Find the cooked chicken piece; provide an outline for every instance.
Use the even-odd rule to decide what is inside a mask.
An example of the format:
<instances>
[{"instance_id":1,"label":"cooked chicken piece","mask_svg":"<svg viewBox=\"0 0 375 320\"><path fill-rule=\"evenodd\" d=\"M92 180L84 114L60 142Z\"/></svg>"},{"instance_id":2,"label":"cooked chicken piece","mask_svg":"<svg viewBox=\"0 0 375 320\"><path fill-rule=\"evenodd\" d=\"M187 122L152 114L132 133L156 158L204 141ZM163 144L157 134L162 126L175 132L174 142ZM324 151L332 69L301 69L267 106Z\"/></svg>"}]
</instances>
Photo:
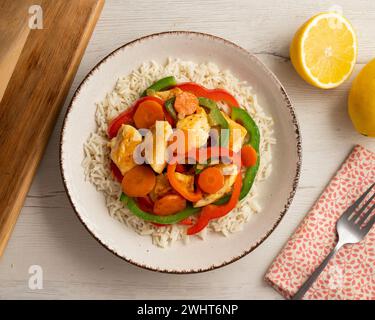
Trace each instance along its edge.
<instances>
[{"instance_id":1,"label":"cooked chicken piece","mask_svg":"<svg viewBox=\"0 0 375 320\"><path fill-rule=\"evenodd\" d=\"M185 141L188 141L188 145L189 149L194 148L198 148L206 144L207 140L209 136L210 126L208 122L208 118L206 113L204 109L198 106L196 113L186 117L178 121L176 127L184 132L185 135L188 135L188 139L185 139Z\"/></svg>"},{"instance_id":2,"label":"cooked chicken piece","mask_svg":"<svg viewBox=\"0 0 375 320\"><path fill-rule=\"evenodd\" d=\"M194 207L202 207L212 203L219 199L229 192L230 192L234 183L235 182L238 171L237 166L233 164L226 165L224 164L221 164L213 166L219 168L222 172L224 176L224 185L220 190L213 194L205 194L202 199L193 204Z\"/></svg>"},{"instance_id":3,"label":"cooked chicken piece","mask_svg":"<svg viewBox=\"0 0 375 320\"><path fill-rule=\"evenodd\" d=\"M166 152L168 145L168 141L173 133L173 130L170 124L166 121L156 121L155 125L150 128L150 132L146 136L146 142L152 142L152 152L147 152L146 149L145 157L148 162L155 172L160 173L163 171L166 165L166 159L167 155Z\"/></svg>"},{"instance_id":4,"label":"cooked chicken piece","mask_svg":"<svg viewBox=\"0 0 375 320\"><path fill-rule=\"evenodd\" d=\"M160 98L160 99L165 101L177 95L178 94L184 92L180 89L178 88L174 88L169 90L163 91L159 91L149 94L152 96L154 96Z\"/></svg>"},{"instance_id":5,"label":"cooked chicken piece","mask_svg":"<svg viewBox=\"0 0 375 320\"><path fill-rule=\"evenodd\" d=\"M112 139L109 144L111 151L110 155L112 160L117 166L120 170L123 176L127 171L133 168L136 164L133 158L133 153L135 149L142 141L142 136L137 129L130 125L122 125L118 132L117 136Z\"/></svg>"},{"instance_id":6,"label":"cooked chicken piece","mask_svg":"<svg viewBox=\"0 0 375 320\"><path fill-rule=\"evenodd\" d=\"M247 130L242 126L228 117L224 112L221 112L222 114L228 122L229 128L229 135L230 133L229 142L229 148L230 148L235 152L236 152L240 151L244 142L245 138L247 134Z\"/></svg>"},{"instance_id":7,"label":"cooked chicken piece","mask_svg":"<svg viewBox=\"0 0 375 320\"><path fill-rule=\"evenodd\" d=\"M161 174L156 176L156 183L154 188L149 195L150 195L150 198L154 201L158 198L164 195L173 191L166 174Z\"/></svg>"}]
</instances>

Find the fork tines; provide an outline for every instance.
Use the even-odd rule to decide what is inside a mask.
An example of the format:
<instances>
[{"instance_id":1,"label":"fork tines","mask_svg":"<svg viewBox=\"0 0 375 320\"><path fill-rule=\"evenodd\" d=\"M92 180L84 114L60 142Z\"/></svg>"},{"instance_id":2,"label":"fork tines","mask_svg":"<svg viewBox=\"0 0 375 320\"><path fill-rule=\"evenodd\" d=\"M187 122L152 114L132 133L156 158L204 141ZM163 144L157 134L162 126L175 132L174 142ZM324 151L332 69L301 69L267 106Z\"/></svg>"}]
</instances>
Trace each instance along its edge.
<instances>
[{"instance_id":1,"label":"fork tines","mask_svg":"<svg viewBox=\"0 0 375 320\"><path fill-rule=\"evenodd\" d=\"M371 195L367 201L361 206L362 203L367 197L373 189L375 185L375 182L343 213L343 216L346 216L349 221L355 218L354 222L360 226L368 219L375 208L375 203L365 212L365 211L373 201L375 197L375 192ZM367 224L370 228L374 222L375 218L373 216Z\"/></svg>"}]
</instances>

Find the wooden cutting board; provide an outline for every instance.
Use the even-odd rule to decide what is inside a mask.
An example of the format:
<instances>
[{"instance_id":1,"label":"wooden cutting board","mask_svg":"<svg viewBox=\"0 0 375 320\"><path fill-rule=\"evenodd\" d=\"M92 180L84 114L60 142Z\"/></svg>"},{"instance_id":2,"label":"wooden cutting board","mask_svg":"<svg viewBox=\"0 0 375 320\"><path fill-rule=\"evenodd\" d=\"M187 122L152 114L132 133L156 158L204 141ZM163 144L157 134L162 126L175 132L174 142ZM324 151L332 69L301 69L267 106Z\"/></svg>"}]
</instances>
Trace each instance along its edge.
<instances>
[{"instance_id":1,"label":"wooden cutting board","mask_svg":"<svg viewBox=\"0 0 375 320\"><path fill-rule=\"evenodd\" d=\"M0 165L0 255L2 254L15 224L36 170L70 86L104 3L104 0L0 0Z\"/></svg>"}]
</instances>

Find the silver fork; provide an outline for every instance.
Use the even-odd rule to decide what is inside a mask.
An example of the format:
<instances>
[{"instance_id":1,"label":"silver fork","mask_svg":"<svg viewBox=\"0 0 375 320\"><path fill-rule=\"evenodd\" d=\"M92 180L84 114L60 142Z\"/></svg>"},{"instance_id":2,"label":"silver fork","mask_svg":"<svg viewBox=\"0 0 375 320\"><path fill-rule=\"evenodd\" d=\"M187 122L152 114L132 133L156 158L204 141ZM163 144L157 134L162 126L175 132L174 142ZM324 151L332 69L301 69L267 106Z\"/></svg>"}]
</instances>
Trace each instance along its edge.
<instances>
[{"instance_id":1,"label":"silver fork","mask_svg":"<svg viewBox=\"0 0 375 320\"><path fill-rule=\"evenodd\" d=\"M375 221L375 215L368 219L375 208L375 204L371 205L372 202L375 197L375 191L372 195L371 193L375 185L374 183L344 212L338 220L336 226L338 237L338 241L335 247L319 266L311 275L292 298L293 300L297 300L301 299L315 281L326 266L331 258L335 255L342 246L346 244L352 244L360 242L370 230ZM368 200L361 206L362 203L370 193L370 195Z\"/></svg>"}]
</instances>

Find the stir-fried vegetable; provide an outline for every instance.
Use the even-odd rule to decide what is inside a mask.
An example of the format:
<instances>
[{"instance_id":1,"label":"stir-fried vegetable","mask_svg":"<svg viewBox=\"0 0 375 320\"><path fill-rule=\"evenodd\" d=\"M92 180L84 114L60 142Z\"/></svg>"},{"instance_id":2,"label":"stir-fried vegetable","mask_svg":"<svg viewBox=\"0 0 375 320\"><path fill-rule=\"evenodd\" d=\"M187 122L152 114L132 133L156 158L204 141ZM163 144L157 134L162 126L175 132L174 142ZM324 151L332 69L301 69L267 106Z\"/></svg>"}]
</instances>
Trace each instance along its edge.
<instances>
[{"instance_id":1,"label":"stir-fried vegetable","mask_svg":"<svg viewBox=\"0 0 375 320\"><path fill-rule=\"evenodd\" d=\"M187 234L196 234L206 227L210 220L222 217L229 213L241 199L245 197L250 190L259 167L259 130L250 115L244 110L240 108L236 99L229 93L223 89L207 89L195 83L185 83L177 85L174 77L170 76L159 80L144 91L141 98L136 101L133 106L111 121L108 127L108 137L114 138L123 124L132 124L139 128L154 128L155 121L161 121L169 127L170 131L175 127L190 133L194 130L196 139L199 143L190 148L195 148L178 157L174 163L167 164L167 174L163 173L165 164L160 168L155 169L154 161L149 161L147 165L137 165L122 175L115 163L111 162L111 170L115 178L122 182L122 188L123 192L120 199L134 215L157 226L163 226L177 223L190 225ZM212 127L219 129L230 129L220 133L220 146L212 145L206 148L208 136L207 132ZM163 193L157 192L155 172L159 173L157 178L164 177L167 191ZM229 158L235 170L230 174L229 179L224 176L223 167L228 167L222 159ZM241 139L236 139L237 145L233 146L231 129L236 126L241 128ZM198 163L192 169L180 163L182 158L192 158ZM224 102L230 107L231 117L220 110L216 102ZM201 212L195 225L190 217ZM246 168L245 175L242 179L241 164ZM211 166L215 158L218 162L218 166ZM161 153L169 144L164 142ZM250 140L243 146L246 135ZM221 197L230 191L231 194ZM197 207L191 207L191 202Z\"/></svg>"},{"instance_id":2,"label":"stir-fried vegetable","mask_svg":"<svg viewBox=\"0 0 375 320\"><path fill-rule=\"evenodd\" d=\"M126 196L123 192L119 200L124 203L133 214L146 221L147 221L159 224L173 224L178 223L193 215L198 213L202 209L198 208L194 208L190 206L183 210L175 214L166 216L160 216L150 213L144 211L139 208L134 198Z\"/></svg>"},{"instance_id":3,"label":"stir-fried vegetable","mask_svg":"<svg viewBox=\"0 0 375 320\"><path fill-rule=\"evenodd\" d=\"M176 85L176 87L180 88L181 90L189 92L194 94L195 96L208 98L217 102L222 101L228 104L228 106L233 107L239 107L239 104L235 98L230 93L223 89L208 89L202 86L192 82L186 82L188 83L184 83Z\"/></svg>"},{"instance_id":4,"label":"stir-fried vegetable","mask_svg":"<svg viewBox=\"0 0 375 320\"><path fill-rule=\"evenodd\" d=\"M159 80L153 84L144 91L141 96L143 97L147 95L147 91L150 90L154 91L155 92L169 89L177 84L176 80L173 76L169 76Z\"/></svg>"},{"instance_id":5,"label":"stir-fried vegetable","mask_svg":"<svg viewBox=\"0 0 375 320\"><path fill-rule=\"evenodd\" d=\"M164 105L166 110L173 119L175 121L177 121L177 116L176 112L174 108L174 104L175 98L174 96L166 101Z\"/></svg>"},{"instance_id":6,"label":"stir-fried vegetable","mask_svg":"<svg viewBox=\"0 0 375 320\"><path fill-rule=\"evenodd\" d=\"M155 175L152 169L148 167L144 166L137 166L126 172L122 181L122 189L125 194L132 197L142 197L147 196L148 193L152 191L155 185L156 180Z\"/></svg>"},{"instance_id":7,"label":"stir-fried vegetable","mask_svg":"<svg viewBox=\"0 0 375 320\"><path fill-rule=\"evenodd\" d=\"M175 121L168 111L166 109L165 103L163 106L163 110L165 117L165 118L170 125L173 126L175 125Z\"/></svg>"},{"instance_id":8,"label":"stir-fried vegetable","mask_svg":"<svg viewBox=\"0 0 375 320\"><path fill-rule=\"evenodd\" d=\"M258 127L255 122L249 114L249 113L244 110L245 109L237 108L232 108L231 117L232 119L242 125L247 131L250 137L249 138L248 144L250 144L259 154L260 135Z\"/></svg>"},{"instance_id":9,"label":"stir-fried vegetable","mask_svg":"<svg viewBox=\"0 0 375 320\"><path fill-rule=\"evenodd\" d=\"M187 204L185 199L181 196L177 194L168 194L156 200L154 204L153 212L158 215L165 216L177 213L185 209Z\"/></svg>"},{"instance_id":10,"label":"stir-fried vegetable","mask_svg":"<svg viewBox=\"0 0 375 320\"><path fill-rule=\"evenodd\" d=\"M249 192L254 182L259 166L260 161L259 156L259 149L260 137L259 130L256 124L249 114L245 110L238 108L232 108L232 112L231 117L234 121L240 122L246 129L250 137L247 143L253 147L257 154L257 160L255 165L247 168L244 176L242 188L240 196L241 201ZM229 200L229 196L225 196L216 202L216 204L221 204L225 203Z\"/></svg>"},{"instance_id":11,"label":"stir-fried vegetable","mask_svg":"<svg viewBox=\"0 0 375 320\"><path fill-rule=\"evenodd\" d=\"M174 189L176 191L187 200L192 201L190 202L195 202L201 199L202 197L200 190L194 191L193 192L187 189L187 187L180 182L176 177L175 172L176 168L176 164L169 164L167 170L167 174L169 182Z\"/></svg>"},{"instance_id":12,"label":"stir-fried vegetable","mask_svg":"<svg viewBox=\"0 0 375 320\"><path fill-rule=\"evenodd\" d=\"M147 96L139 99L130 107L123 112L121 113L109 123L107 133L108 133L108 137L111 139L116 136L120 128L123 124L129 124L134 122L133 118L136 111L140 104L146 101L153 101L162 105L163 105L163 101L160 99L155 97L149 96L151 97Z\"/></svg>"},{"instance_id":13,"label":"stir-fried vegetable","mask_svg":"<svg viewBox=\"0 0 375 320\"><path fill-rule=\"evenodd\" d=\"M198 184L201 190L207 193L211 194L215 193L221 189L224 185L224 176L220 169L219 169L215 167L210 167L208 168L203 170L203 172L199 174L198 180Z\"/></svg>"},{"instance_id":14,"label":"stir-fried vegetable","mask_svg":"<svg viewBox=\"0 0 375 320\"><path fill-rule=\"evenodd\" d=\"M154 205L153 201L151 200L149 196L144 196L146 197L136 197L136 201L140 209L144 211L149 213L153 213L153 209Z\"/></svg>"},{"instance_id":15,"label":"stir-fried vegetable","mask_svg":"<svg viewBox=\"0 0 375 320\"><path fill-rule=\"evenodd\" d=\"M210 220L219 218L224 216L234 209L237 204L239 200L241 190L242 182L242 174L238 173L237 177L234 184L232 193L229 200L226 204L220 205L216 205L210 204L203 208L197 221L195 225L194 225L187 230L187 235L192 235L197 233L204 229L208 224Z\"/></svg>"},{"instance_id":16,"label":"stir-fried vegetable","mask_svg":"<svg viewBox=\"0 0 375 320\"><path fill-rule=\"evenodd\" d=\"M241 156L242 164L246 167L256 166L257 158L258 158L256 150L250 145L249 144L244 146L243 146L241 150Z\"/></svg>"},{"instance_id":17,"label":"stir-fried vegetable","mask_svg":"<svg viewBox=\"0 0 375 320\"><path fill-rule=\"evenodd\" d=\"M200 173L215 160L218 161L221 157L221 160L226 159L226 161L231 162L239 167L241 166L241 160L240 155L225 147L219 146L213 146L215 147L210 147L203 149L201 154L198 150L197 152L198 154L195 159L197 163L195 166L195 173L198 174ZM190 157L194 155L193 153L189 153Z\"/></svg>"},{"instance_id":18,"label":"stir-fried vegetable","mask_svg":"<svg viewBox=\"0 0 375 320\"><path fill-rule=\"evenodd\" d=\"M204 107L210 110L209 114L208 115L209 121L211 126L219 126L224 129L228 129L229 128L228 123L222 114L214 101L210 99L202 97L198 97L199 105Z\"/></svg>"},{"instance_id":19,"label":"stir-fried vegetable","mask_svg":"<svg viewBox=\"0 0 375 320\"><path fill-rule=\"evenodd\" d=\"M164 114L163 109L161 104L152 100L147 100L141 103L140 103L133 117L133 118L135 125L138 129L143 128L147 128L147 129L154 125L156 121L160 121L164 120Z\"/></svg>"},{"instance_id":20,"label":"stir-fried vegetable","mask_svg":"<svg viewBox=\"0 0 375 320\"><path fill-rule=\"evenodd\" d=\"M211 158L206 160L208 161L204 164L200 164L200 163L195 164L194 169L195 174L200 174L203 170L209 166L214 159Z\"/></svg>"},{"instance_id":21,"label":"stir-fried vegetable","mask_svg":"<svg viewBox=\"0 0 375 320\"><path fill-rule=\"evenodd\" d=\"M186 172L186 169L184 165L177 163L176 165L176 169L175 171L179 173L183 173Z\"/></svg>"}]
</instances>

